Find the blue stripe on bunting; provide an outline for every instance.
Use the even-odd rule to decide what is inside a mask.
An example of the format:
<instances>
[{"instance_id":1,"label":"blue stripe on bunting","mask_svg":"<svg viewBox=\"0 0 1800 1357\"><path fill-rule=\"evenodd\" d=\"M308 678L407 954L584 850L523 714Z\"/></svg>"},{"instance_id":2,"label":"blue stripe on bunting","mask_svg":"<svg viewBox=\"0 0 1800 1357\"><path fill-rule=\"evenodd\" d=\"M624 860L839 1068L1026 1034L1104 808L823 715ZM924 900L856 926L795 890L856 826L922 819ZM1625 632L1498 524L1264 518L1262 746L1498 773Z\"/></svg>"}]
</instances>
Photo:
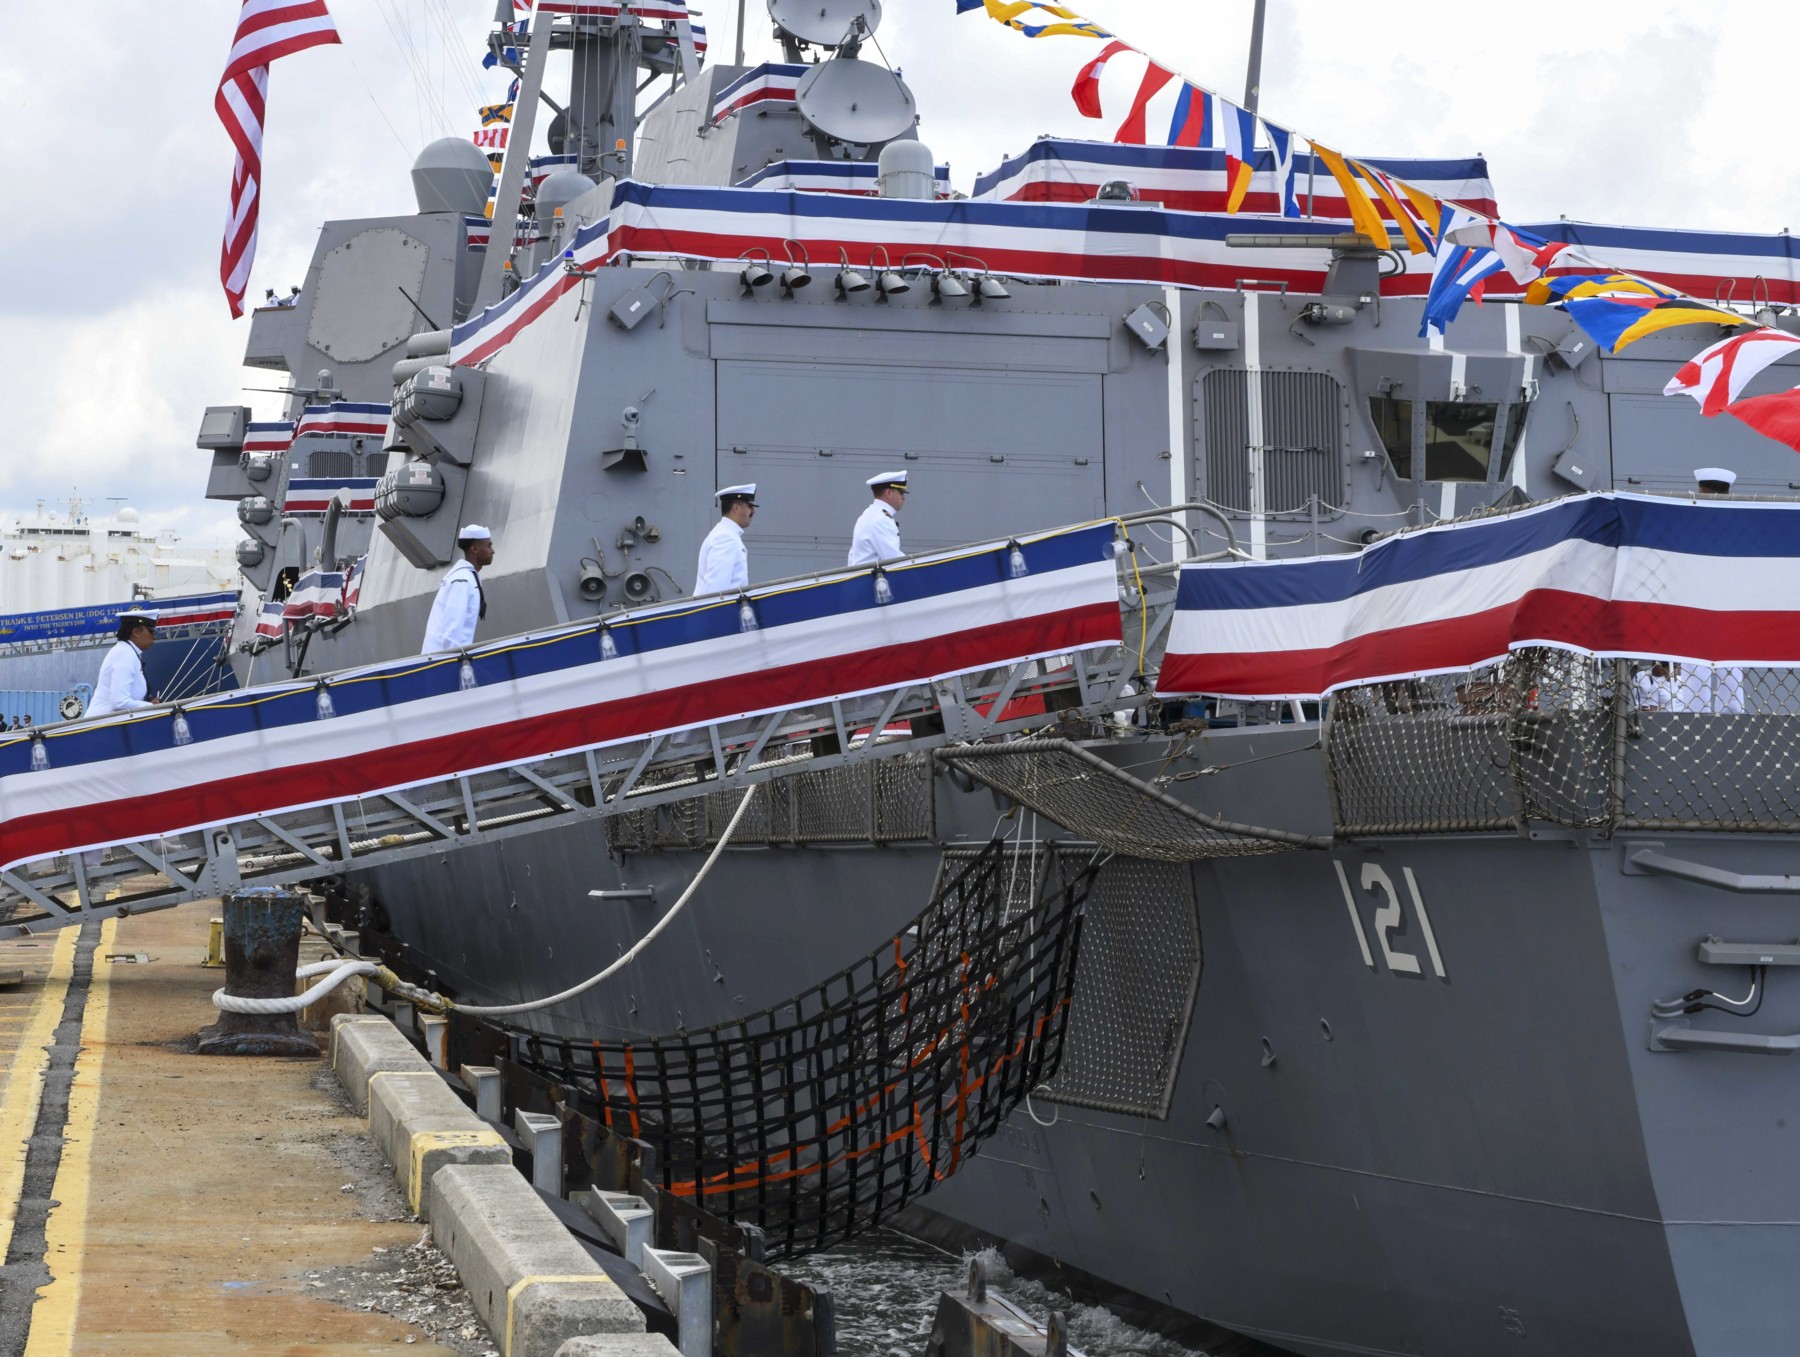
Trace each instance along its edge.
<instances>
[{"instance_id":1,"label":"blue stripe on bunting","mask_svg":"<svg viewBox=\"0 0 1800 1357\"><path fill-rule=\"evenodd\" d=\"M1536 512L1388 539L1358 556L1225 567L1197 567L1182 571L1177 607L1192 611L1255 609L1337 602L1384 587L1424 581L1439 576L1511 560L1573 540L1725 558L1800 557L1800 513L1789 506L1639 500L1603 494L1575 497Z\"/></svg>"},{"instance_id":2,"label":"blue stripe on bunting","mask_svg":"<svg viewBox=\"0 0 1800 1357\"><path fill-rule=\"evenodd\" d=\"M1222 149L1121 144L1049 138L1034 143L1028 151L1008 159L999 169L977 176L974 192L977 196L990 192L1001 182L1018 174L1023 167L1041 161L1069 161L1109 165L1127 169L1179 169L1224 172L1224 153ZM1486 180L1490 174L1485 159L1363 158L1363 162L1408 180ZM1329 170L1308 153L1297 153L1294 158L1298 175L1316 174L1329 182ZM1273 151L1260 150L1252 164L1257 171L1274 169Z\"/></svg>"},{"instance_id":3,"label":"blue stripe on bunting","mask_svg":"<svg viewBox=\"0 0 1800 1357\"><path fill-rule=\"evenodd\" d=\"M1625 249L1698 255L1742 256L1800 260L1800 238L1787 234L1759 235L1689 230L1611 226L1565 221L1519 224L1518 229L1534 233L1548 240L1577 244L1597 249Z\"/></svg>"},{"instance_id":4,"label":"blue stripe on bunting","mask_svg":"<svg viewBox=\"0 0 1800 1357\"><path fill-rule=\"evenodd\" d=\"M206 698L184 706L194 742L310 724L317 720L317 686L280 683ZM427 663L415 657L335 677L329 686L334 710L340 717L456 693L461 688L458 656ZM607 619L621 656L644 654L740 634L739 600L732 596L707 607L679 603L639 613L622 613ZM588 624L569 631L534 637L532 645L517 647L515 638L469 649L479 685L486 686L599 662L596 625ZM877 609L871 569L846 578L758 595L754 587L747 591L764 629L833 618L847 620ZM63 734L51 728L47 744L52 765L61 768L170 748L172 712ZM1009 577L1009 543L966 556L890 570L888 575L895 602L921 601L1000 582ZM1043 574L1111 559L1115 527L1109 522L1020 543L1030 573ZM31 740L0 741L0 777L29 771Z\"/></svg>"},{"instance_id":5,"label":"blue stripe on bunting","mask_svg":"<svg viewBox=\"0 0 1800 1357\"><path fill-rule=\"evenodd\" d=\"M652 185L622 180L615 191L614 206L629 203L645 208L742 215L772 215L824 220L909 221L940 225L954 223L1059 233L1062 240L1077 240L1096 235L1130 235L1216 241L1245 230L1244 222L1262 219L1254 214L1227 215L1173 211L1151 204L1128 206L962 200L928 201L825 195L798 191ZM1281 221L1284 234L1338 235L1343 231L1340 221L1292 220L1269 215L1269 221Z\"/></svg>"},{"instance_id":6,"label":"blue stripe on bunting","mask_svg":"<svg viewBox=\"0 0 1800 1357\"><path fill-rule=\"evenodd\" d=\"M491 327L503 324L514 309L530 305L537 294L536 284L553 270L560 271L564 260L560 254L545 261L534 275L501 301L486 308L479 314L452 328L452 350ZM580 229L565 244L565 250L578 254L597 239L605 237L610 231L609 221L605 219Z\"/></svg>"}]
</instances>

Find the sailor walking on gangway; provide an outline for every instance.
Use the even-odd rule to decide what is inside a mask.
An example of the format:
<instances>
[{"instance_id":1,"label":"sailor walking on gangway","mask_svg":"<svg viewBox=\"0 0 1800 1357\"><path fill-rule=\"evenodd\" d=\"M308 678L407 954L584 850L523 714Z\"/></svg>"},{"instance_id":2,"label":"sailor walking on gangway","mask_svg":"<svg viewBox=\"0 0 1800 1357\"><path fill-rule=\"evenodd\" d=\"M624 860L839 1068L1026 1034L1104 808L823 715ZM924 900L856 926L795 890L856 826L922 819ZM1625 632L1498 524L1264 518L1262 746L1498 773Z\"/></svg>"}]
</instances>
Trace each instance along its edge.
<instances>
[{"instance_id":1,"label":"sailor walking on gangway","mask_svg":"<svg viewBox=\"0 0 1800 1357\"><path fill-rule=\"evenodd\" d=\"M865 482L873 491L873 501L860 515L854 527L847 565L854 566L897 558L903 554L896 516L903 507L908 490L908 471L901 470L880 473Z\"/></svg>"},{"instance_id":2,"label":"sailor walking on gangway","mask_svg":"<svg viewBox=\"0 0 1800 1357\"><path fill-rule=\"evenodd\" d=\"M143 665L143 655L154 642L155 620L154 614L138 609L129 609L120 614L116 641L103 660L87 715L101 715L149 707L147 683Z\"/></svg>"},{"instance_id":3,"label":"sailor walking on gangway","mask_svg":"<svg viewBox=\"0 0 1800 1357\"><path fill-rule=\"evenodd\" d=\"M716 492L721 514L720 520L702 542L698 557L694 592L696 596L743 588L748 585L747 551L742 537L756 510L756 484L750 483L722 488Z\"/></svg>"},{"instance_id":4,"label":"sailor walking on gangway","mask_svg":"<svg viewBox=\"0 0 1800 1357\"><path fill-rule=\"evenodd\" d=\"M432 654L461 649L473 642L477 624L486 614L485 596L479 577L480 570L494 559L495 552L490 529L471 523L461 530L456 544L464 556L452 566L441 582L430 613L422 646L422 653Z\"/></svg>"}]
</instances>

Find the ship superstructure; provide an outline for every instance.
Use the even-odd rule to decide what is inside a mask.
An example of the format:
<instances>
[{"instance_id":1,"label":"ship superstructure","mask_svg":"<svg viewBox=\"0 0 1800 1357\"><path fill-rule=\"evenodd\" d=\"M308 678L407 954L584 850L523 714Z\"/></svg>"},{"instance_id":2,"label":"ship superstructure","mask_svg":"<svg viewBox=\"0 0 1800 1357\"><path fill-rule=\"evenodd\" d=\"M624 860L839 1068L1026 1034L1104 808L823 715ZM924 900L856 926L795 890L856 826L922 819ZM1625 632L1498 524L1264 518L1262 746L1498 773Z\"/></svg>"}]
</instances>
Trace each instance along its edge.
<instances>
[{"instance_id":1,"label":"ship superstructure","mask_svg":"<svg viewBox=\"0 0 1800 1357\"><path fill-rule=\"evenodd\" d=\"M756 482L761 506L748 543L756 582L838 567L876 471L910 471L902 540L917 552L1197 502L1131 536L1150 593L1182 560L1234 549L1253 559L1354 551L1394 531L1585 490L1690 493L1696 465L1733 467L1742 494L1790 493L1792 451L1661 392L1696 344L1678 333L1606 353L1566 314L1494 289L1440 337L1418 338L1431 263L1378 250L1321 191L1303 219L1219 213L1220 152L1051 142L985 176L974 199L947 198L903 83L863 55L857 5L826 34L788 28L783 63L701 66L679 24L610 13L547 14L521 61L522 110L535 110L550 49L571 51L576 87L535 170L528 112L486 217L492 170L472 145L436 143L414 169L418 214L327 222L297 303L254 313L246 361L291 379L291 429L257 430L239 406L208 411L209 496L240 504L243 574L274 609L257 675L297 678L413 654L461 523L494 528L482 641L686 597L717 486ZM1781 814L1579 815L1483 786L1498 812L1364 816L1350 792L1354 732L1308 703L1193 701L1040 750L1040 764L1097 789L1083 812L946 757L895 761L883 776L822 772L788 785L637 972L540 1020L560 1035L657 1035L756 1013L871 952L1001 825L1023 880L1046 883L1105 839L1109 813L1150 793L1321 847L1226 853L1175 818L1103 867L1093 888L1065 1067L984 1150L925 1201L930 1229L1001 1241L1133 1305L1258 1335L1298 1352L1777 1353L1799 1318L1778 1279L1795 1263L1779 1072L1727 1052L1651 1049L1650 1001L1707 979L1699 939L1792 934L1791 909L1740 883L1790 872L1795 825ZM374 868L350 884L369 922L428 959L441 985L480 1001L528 998L576 983L634 944L693 876L732 807L724 798L674 798L641 813ZM1460 806L1477 771L1527 757L1520 683L1481 674L1436 694L1383 693L1379 719L1420 718L1360 774L1408 804ZM1794 332L1800 273L1784 241L1540 223L1546 233ZM1485 164L1407 162L1451 198L1492 204ZM640 120L621 71L668 79L674 89ZM1630 766L1645 744L1608 725L1592 756ZM1567 702L1609 721L1617 689L1582 683ZM1785 995L1764 1018L1800 1021ZM1692 869L1645 869L1651 851Z\"/></svg>"}]
</instances>

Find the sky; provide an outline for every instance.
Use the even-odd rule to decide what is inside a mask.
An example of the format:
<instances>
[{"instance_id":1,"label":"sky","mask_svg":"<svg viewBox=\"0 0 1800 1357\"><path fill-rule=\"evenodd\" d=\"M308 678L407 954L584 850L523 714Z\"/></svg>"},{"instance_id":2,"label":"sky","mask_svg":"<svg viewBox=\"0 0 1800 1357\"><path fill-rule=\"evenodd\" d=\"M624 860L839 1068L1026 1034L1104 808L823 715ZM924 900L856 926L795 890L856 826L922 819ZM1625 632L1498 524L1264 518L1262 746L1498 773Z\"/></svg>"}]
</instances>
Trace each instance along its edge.
<instances>
[{"instance_id":1,"label":"sky","mask_svg":"<svg viewBox=\"0 0 1800 1357\"><path fill-rule=\"evenodd\" d=\"M100 0L80 6L80 24L49 23L44 38L73 44L62 58L37 41L0 48L0 88L32 92L30 129L14 136L14 196L0 219L0 519L80 494L92 509L117 497L191 545L230 545L239 535L232 506L202 499L210 457L192 444L206 404L250 404L260 419L278 415L280 397L243 388L276 384L240 363L249 320L231 320L216 274L233 154L211 103L236 22L237 0ZM1355 156L1486 156L1503 216L1774 233L1800 224L1800 190L1787 172L1789 99L1777 71L1800 35L1800 7L1777 0L1578 0L1556 11L1523 11L1470 0L1389 0L1377 7L1326 0L1268 0L1261 112ZM271 72L259 250L249 295L301 282L323 220L414 212L408 167L426 142L474 129L474 106L503 94L505 80L478 65L495 0L328 0L344 43L282 59ZM1074 74L1100 47L1071 36L1030 40L948 0L887 0L874 54L900 69L924 113L919 133L961 188L1043 134L1110 139L1144 67L1121 56L1106 71L1103 121L1084 120L1068 96ZM1073 7L1198 84L1241 100L1254 0L1088 0ZM739 0L699 0L718 57L729 61ZM764 0L748 3L748 60L778 57Z\"/></svg>"}]
</instances>

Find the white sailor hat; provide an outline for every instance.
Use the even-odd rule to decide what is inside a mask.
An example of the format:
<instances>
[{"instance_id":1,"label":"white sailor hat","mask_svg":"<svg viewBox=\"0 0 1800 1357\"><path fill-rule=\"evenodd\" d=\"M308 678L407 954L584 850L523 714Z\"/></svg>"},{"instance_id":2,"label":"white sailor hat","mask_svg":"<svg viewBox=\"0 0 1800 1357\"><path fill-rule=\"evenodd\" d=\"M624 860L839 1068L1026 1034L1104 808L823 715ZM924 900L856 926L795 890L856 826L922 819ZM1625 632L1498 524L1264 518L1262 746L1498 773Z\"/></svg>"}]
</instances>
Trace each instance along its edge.
<instances>
[{"instance_id":1,"label":"white sailor hat","mask_svg":"<svg viewBox=\"0 0 1800 1357\"><path fill-rule=\"evenodd\" d=\"M909 472L905 470L880 472L866 481L868 486L878 490L886 487L893 486L905 489L908 481Z\"/></svg>"},{"instance_id":2,"label":"white sailor hat","mask_svg":"<svg viewBox=\"0 0 1800 1357\"><path fill-rule=\"evenodd\" d=\"M122 611L118 616L120 622L144 622L154 626L157 620L156 615L152 612L139 608L130 608Z\"/></svg>"},{"instance_id":3,"label":"white sailor hat","mask_svg":"<svg viewBox=\"0 0 1800 1357\"><path fill-rule=\"evenodd\" d=\"M754 506L757 487L755 482L719 488L715 493L715 498L722 504L733 499L741 499Z\"/></svg>"},{"instance_id":4,"label":"white sailor hat","mask_svg":"<svg viewBox=\"0 0 1800 1357\"><path fill-rule=\"evenodd\" d=\"M1697 483L1712 482L1720 482L1728 486L1733 486L1737 478L1736 473L1729 469L1721 467L1703 467L1694 469L1694 476Z\"/></svg>"},{"instance_id":5,"label":"white sailor hat","mask_svg":"<svg viewBox=\"0 0 1800 1357\"><path fill-rule=\"evenodd\" d=\"M468 541L491 540L493 535L487 527L476 524L470 524L463 527L458 534L457 541Z\"/></svg>"}]
</instances>

